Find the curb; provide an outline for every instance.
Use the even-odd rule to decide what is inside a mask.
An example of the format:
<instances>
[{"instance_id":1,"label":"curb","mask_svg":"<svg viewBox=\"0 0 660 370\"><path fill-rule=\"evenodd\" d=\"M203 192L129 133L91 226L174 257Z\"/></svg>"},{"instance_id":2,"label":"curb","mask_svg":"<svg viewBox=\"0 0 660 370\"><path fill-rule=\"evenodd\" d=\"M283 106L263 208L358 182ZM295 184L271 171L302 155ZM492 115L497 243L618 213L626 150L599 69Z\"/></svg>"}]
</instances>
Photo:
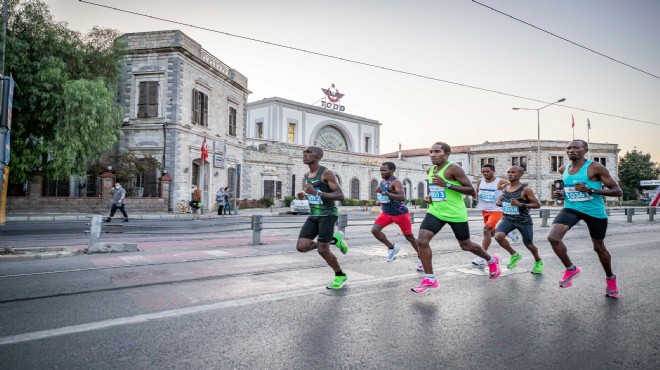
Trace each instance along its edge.
<instances>
[{"instance_id":1,"label":"curb","mask_svg":"<svg viewBox=\"0 0 660 370\"><path fill-rule=\"evenodd\" d=\"M8 248L10 253L4 254L0 254L0 260L15 261L55 258L75 256L84 252L85 251L66 247L48 247L44 248L40 247L29 248Z\"/></svg>"}]
</instances>

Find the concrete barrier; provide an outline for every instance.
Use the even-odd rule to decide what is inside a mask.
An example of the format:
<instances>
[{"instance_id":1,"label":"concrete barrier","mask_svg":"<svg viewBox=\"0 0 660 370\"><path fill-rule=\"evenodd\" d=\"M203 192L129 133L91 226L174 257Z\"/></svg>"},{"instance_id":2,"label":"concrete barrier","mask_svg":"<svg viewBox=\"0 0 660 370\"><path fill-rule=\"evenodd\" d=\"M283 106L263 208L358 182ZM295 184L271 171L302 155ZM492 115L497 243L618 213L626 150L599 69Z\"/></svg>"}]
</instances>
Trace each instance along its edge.
<instances>
[{"instance_id":1,"label":"concrete barrier","mask_svg":"<svg viewBox=\"0 0 660 370\"><path fill-rule=\"evenodd\" d=\"M261 243L261 230L263 230L263 216L259 215L253 215L251 218L251 228L253 232L252 239L252 245L260 245Z\"/></svg>"}]
</instances>

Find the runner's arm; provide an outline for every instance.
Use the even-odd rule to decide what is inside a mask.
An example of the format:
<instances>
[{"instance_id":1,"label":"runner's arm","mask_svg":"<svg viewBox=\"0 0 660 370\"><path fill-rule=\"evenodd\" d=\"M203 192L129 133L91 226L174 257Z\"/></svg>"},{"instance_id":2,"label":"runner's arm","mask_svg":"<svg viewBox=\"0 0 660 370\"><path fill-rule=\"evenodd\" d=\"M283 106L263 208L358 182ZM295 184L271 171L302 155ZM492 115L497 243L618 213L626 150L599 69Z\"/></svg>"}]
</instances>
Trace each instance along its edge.
<instances>
[{"instance_id":1,"label":"runner's arm","mask_svg":"<svg viewBox=\"0 0 660 370\"><path fill-rule=\"evenodd\" d=\"M405 200L405 194L403 194L403 187L400 181L396 180L392 182L391 186L393 189L394 193L387 191L386 190L383 194L394 200L401 201Z\"/></svg>"},{"instance_id":2,"label":"runner's arm","mask_svg":"<svg viewBox=\"0 0 660 370\"><path fill-rule=\"evenodd\" d=\"M321 195L322 198L341 201L345 199L345 197L342 190L338 184L337 178L333 171L327 169L323 172L322 179L326 181L331 190L332 191L328 193L324 192Z\"/></svg>"},{"instance_id":3,"label":"runner's arm","mask_svg":"<svg viewBox=\"0 0 660 370\"><path fill-rule=\"evenodd\" d=\"M594 169L595 174L599 177L604 186L604 189L590 189L590 193L596 194L604 196L619 197L623 195L622 189L620 188L618 184L611 176L609 172L606 167L599 163L593 162L595 164Z\"/></svg>"},{"instance_id":4,"label":"runner's arm","mask_svg":"<svg viewBox=\"0 0 660 370\"><path fill-rule=\"evenodd\" d=\"M466 175L464 171L460 166L456 165L452 165L450 168L450 177L453 177L454 180L459 182L462 185L458 186L453 184L450 189L466 195L476 196L476 192L469 179Z\"/></svg>"}]
</instances>

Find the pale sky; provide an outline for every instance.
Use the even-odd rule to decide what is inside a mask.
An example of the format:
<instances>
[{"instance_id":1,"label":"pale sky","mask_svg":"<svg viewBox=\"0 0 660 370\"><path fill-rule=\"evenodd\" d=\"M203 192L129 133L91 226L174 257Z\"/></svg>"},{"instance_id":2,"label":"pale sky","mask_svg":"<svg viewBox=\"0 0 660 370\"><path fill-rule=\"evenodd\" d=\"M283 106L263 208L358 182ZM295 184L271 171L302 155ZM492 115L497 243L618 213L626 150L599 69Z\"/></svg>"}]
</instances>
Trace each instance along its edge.
<instances>
[{"instance_id":1,"label":"pale sky","mask_svg":"<svg viewBox=\"0 0 660 370\"><path fill-rule=\"evenodd\" d=\"M541 140L572 140L571 115L575 118L575 138L587 140L587 118L591 121L590 142L619 144L621 155L635 147L660 162L660 79L638 71L542 32L468 0L391 1L387 0L333 1L299 0L276 1L270 0L241 1L209 0L90 0L97 3L244 36L464 84L550 102L566 97L565 105L654 123L642 123L559 106L544 108L540 114ZM382 122L380 153L396 151L400 142L404 149L426 148L436 141L445 141L452 145L469 145L491 141L537 139L537 117L535 111L513 111L512 107L539 108L546 104L486 92L335 60L97 7L74 0L46 0L55 19L67 22L72 29L86 31L95 25L131 32L180 29L225 63L248 77L250 102L274 96L311 104L323 97L321 90L333 83L346 96L341 100L347 112ZM515 0L480 0L480 2L565 38L660 77L660 0L567 0L545 1Z\"/></svg>"}]
</instances>

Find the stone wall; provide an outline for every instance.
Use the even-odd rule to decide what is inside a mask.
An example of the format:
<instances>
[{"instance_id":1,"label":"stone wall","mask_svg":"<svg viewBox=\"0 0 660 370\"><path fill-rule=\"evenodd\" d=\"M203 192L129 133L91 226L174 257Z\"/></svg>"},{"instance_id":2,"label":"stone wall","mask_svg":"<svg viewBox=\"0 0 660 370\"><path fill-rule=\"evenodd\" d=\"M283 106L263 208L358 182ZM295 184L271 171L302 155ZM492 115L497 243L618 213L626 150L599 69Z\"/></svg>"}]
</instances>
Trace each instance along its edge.
<instances>
[{"instance_id":1,"label":"stone wall","mask_svg":"<svg viewBox=\"0 0 660 370\"><path fill-rule=\"evenodd\" d=\"M12 215L30 213L74 213L97 214L107 215L110 211L112 198L57 197L7 197L7 214ZM131 213L168 212L167 204L163 198L126 198L126 204L125 209L130 218Z\"/></svg>"}]
</instances>

